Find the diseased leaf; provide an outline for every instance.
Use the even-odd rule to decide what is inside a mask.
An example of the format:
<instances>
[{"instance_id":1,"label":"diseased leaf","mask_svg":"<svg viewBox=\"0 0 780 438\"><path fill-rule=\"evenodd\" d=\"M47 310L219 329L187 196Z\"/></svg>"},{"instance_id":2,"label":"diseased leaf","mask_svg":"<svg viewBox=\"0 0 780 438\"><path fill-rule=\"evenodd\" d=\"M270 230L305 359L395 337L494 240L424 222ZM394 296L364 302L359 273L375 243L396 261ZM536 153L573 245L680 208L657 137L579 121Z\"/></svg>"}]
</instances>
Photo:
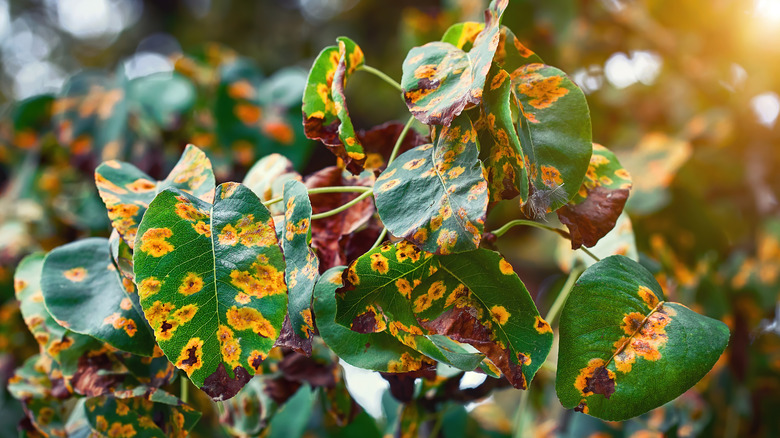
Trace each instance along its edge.
<instances>
[{"instance_id":1,"label":"diseased leaf","mask_svg":"<svg viewBox=\"0 0 780 438\"><path fill-rule=\"evenodd\" d=\"M403 344L418 351L435 360L469 371L475 369L483 359L483 355L471 353L455 342L432 338L424 332L413 312L410 299L412 291L422 281L438 268L433 254L424 252L409 242L403 241L394 245L387 243L363 255L351 264L343 276L344 286L337 290L338 309L335 321L360 333L374 333L387 331Z\"/></svg>"},{"instance_id":2,"label":"diseased leaf","mask_svg":"<svg viewBox=\"0 0 780 438\"><path fill-rule=\"evenodd\" d=\"M214 205L174 188L165 189L152 202L139 228L134 256L135 274L142 306L160 347L174 364L185 372L195 384L217 401L233 397L259 368L279 335L286 312L287 290L284 279L284 261L270 214L251 190L237 183L226 183L217 187Z\"/></svg>"},{"instance_id":3,"label":"diseased leaf","mask_svg":"<svg viewBox=\"0 0 780 438\"><path fill-rule=\"evenodd\" d=\"M215 181L210 162L204 153L194 145L187 145L179 161L164 181L156 181L131 164L112 160L103 163L95 170L95 180L100 195L108 210L108 214L113 226L132 249L135 241L138 226L149 204L158 193L169 187L175 187L208 202L212 200Z\"/></svg>"},{"instance_id":4,"label":"diseased leaf","mask_svg":"<svg viewBox=\"0 0 780 438\"><path fill-rule=\"evenodd\" d=\"M510 74L514 79L516 70L525 64L538 63L543 63L540 57L521 43L510 29L505 26L501 25L499 32L499 41L492 61ZM452 44L458 48L464 50L470 50L479 34L484 28L484 24L475 22L462 22L451 26L445 33L440 41Z\"/></svg>"},{"instance_id":5,"label":"diseased leaf","mask_svg":"<svg viewBox=\"0 0 780 438\"><path fill-rule=\"evenodd\" d=\"M271 154L262 158L253 165L247 173L244 179L243 184L249 188L264 202L283 196L283 190L286 183L291 180L302 181L301 176L295 170L292 162L285 157L279 154ZM284 214L285 209L283 204L278 203L268 206L269 210L273 216Z\"/></svg>"},{"instance_id":6,"label":"diseased leaf","mask_svg":"<svg viewBox=\"0 0 780 438\"><path fill-rule=\"evenodd\" d=\"M362 147L358 140L349 115L344 95L344 88L350 75L364 63L364 56L360 47L347 37L339 37L337 46L329 46L322 50L311 67L303 97L303 112L305 133L308 138L322 141L335 155L343 160L348 170L355 174L360 174L366 157Z\"/></svg>"},{"instance_id":7,"label":"diseased leaf","mask_svg":"<svg viewBox=\"0 0 780 438\"><path fill-rule=\"evenodd\" d=\"M42 355L36 355L27 359L22 367L18 368L8 382L8 391L13 397L22 402L27 417L34 428L45 436L65 436L65 417L67 408L62 400L70 396L68 389L60 374L59 378L52 377L59 369L49 356Z\"/></svg>"},{"instance_id":8,"label":"diseased leaf","mask_svg":"<svg viewBox=\"0 0 780 438\"><path fill-rule=\"evenodd\" d=\"M725 324L696 313L681 304L665 302L661 288L650 272L639 264L623 256L611 256L591 266L577 281L561 314L561 329L556 390L562 405L608 421L624 420L639 415L678 397L699 381L712 367L728 344L729 330Z\"/></svg>"},{"instance_id":9,"label":"diseased leaf","mask_svg":"<svg viewBox=\"0 0 780 438\"><path fill-rule=\"evenodd\" d=\"M288 181L284 187L284 204L286 209L284 223L284 237L282 241L282 247L286 262L285 278L288 286L288 312L292 328L297 336L304 338L310 338L314 333L314 327L311 310L312 292L317 280L319 272L319 261L317 257L308 245L308 238L310 231L312 210L306 187L300 181Z\"/></svg>"},{"instance_id":10,"label":"diseased leaf","mask_svg":"<svg viewBox=\"0 0 780 438\"><path fill-rule=\"evenodd\" d=\"M140 387L134 391L88 398L84 404L84 413L91 429L102 436L117 437L131 437L136 436L160 438L175 437L185 438L191 429L195 426L201 416L200 412L164 391Z\"/></svg>"},{"instance_id":11,"label":"diseased leaf","mask_svg":"<svg viewBox=\"0 0 780 438\"><path fill-rule=\"evenodd\" d=\"M520 143L512 114L515 99L511 92L511 80L509 74L494 64L489 74L480 109L480 118L475 127L477 131L482 154L486 157L484 164L487 171L488 189L491 203L506 199L511 199L519 195L521 204L528 199L528 176Z\"/></svg>"},{"instance_id":12,"label":"diseased leaf","mask_svg":"<svg viewBox=\"0 0 780 438\"><path fill-rule=\"evenodd\" d=\"M530 196L523 207L525 214L535 219L564 205L577 194L587 171L592 150L590 114L584 94L561 70L547 65L534 63L524 65L511 74L514 95L519 102L519 131L520 141L525 157L531 184Z\"/></svg>"},{"instance_id":13,"label":"diseased leaf","mask_svg":"<svg viewBox=\"0 0 780 438\"><path fill-rule=\"evenodd\" d=\"M480 243L488 201L487 185L479 159L476 132L465 115L454 120L451 126L444 128L437 138L435 143L419 146L399 156L380 176L374 185L377 210L384 224L392 235L406 238L425 251L440 254L456 253L476 249Z\"/></svg>"},{"instance_id":14,"label":"diseased leaf","mask_svg":"<svg viewBox=\"0 0 780 438\"><path fill-rule=\"evenodd\" d=\"M113 229L109 238L109 242L111 257L113 262L119 271L121 275L129 280L134 282L133 262L133 256L132 249L124 239L123 240L116 229Z\"/></svg>"},{"instance_id":15,"label":"diseased leaf","mask_svg":"<svg viewBox=\"0 0 780 438\"><path fill-rule=\"evenodd\" d=\"M613 228L626 203L631 185L631 178L628 172L622 167L613 153L601 145L593 143L593 152L585 179L579 191L569 203L556 211L560 220L569 230L572 249L577 249L582 245L592 247Z\"/></svg>"},{"instance_id":16,"label":"diseased leaf","mask_svg":"<svg viewBox=\"0 0 780 438\"><path fill-rule=\"evenodd\" d=\"M312 240L311 245L317 252L320 262L320 270L323 271L335 266L343 265L356 256L350 253L349 243L353 240L364 238L359 230L370 221L375 212L374 203L369 197L343 212L314 221L312 225ZM348 172L335 166L331 166L323 169L307 177L305 181L307 188L350 186L360 186L371 187L375 181L373 173L366 171L357 176L352 175ZM322 213L336 208L358 197L360 193L326 193L310 195L313 214ZM369 244L373 244L378 232L370 240ZM360 256L367 248L362 251L357 251Z\"/></svg>"},{"instance_id":17,"label":"diseased leaf","mask_svg":"<svg viewBox=\"0 0 780 438\"><path fill-rule=\"evenodd\" d=\"M508 4L508 0L493 0L485 13L485 27L475 38L472 49L467 53L448 42L433 42L410 50L403 64L402 86L404 91L404 98L411 113L421 122L428 125L440 125L449 126L452 122L467 106L479 104L481 100L486 78L499 42L499 26L501 17Z\"/></svg>"},{"instance_id":18,"label":"diseased leaf","mask_svg":"<svg viewBox=\"0 0 780 438\"><path fill-rule=\"evenodd\" d=\"M119 273L111 258L108 240L103 238L89 238L67 244L52 250L47 256L43 265L41 285L46 306L58 323L77 333L88 335L105 342L117 349L145 356L151 356L155 345L153 334L143 316L134 283Z\"/></svg>"},{"instance_id":19,"label":"diseased leaf","mask_svg":"<svg viewBox=\"0 0 780 438\"><path fill-rule=\"evenodd\" d=\"M517 389L525 389L548 355L553 341L552 329L540 316L531 296L508 262L498 253L483 248L469 253L435 257L439 268L412 291L410 299L413 304L413 310L422 327L431 333L447 336L457 341L469 344L486 355Z\"/></svg>"},{"instance_id":20,"label":"diseased leaf","mask_svg":"<svg viewBox=\"0 0 780 438\"><path fill-rule=\"evenodd\" d=\"M315 288L313 306L317 320L317 326L319 334L331 350L346 362L357 367L372 370L386 372L401 372L414 371L435 366L433 361L413 349L402 344L397 339L387 332L370 333L365 334L356 332L335 322L337 307L335 291L342 286L342 273L345 267L336 267L328 270L321 276Z\"/></svg>"},{"instance_id":21,"label":"diseased leaf","mask_svg":"<svg viewBox=\"0 0 780 438\"><path fill-rule=\"evenodd\" d=\"M20 304L20 309L26 325L39 344L40 351L43 356L50 356L59 364L64 375L71 376L76 372L80 356L85 352L98 348L101 343L91 337L74 333L59 325L51 315L44 305L44 299L41 288L41 279L45 253L34 253L24 258L19 264L15 273L14 282L16 297Z\"/></svg>"}]
</instances>

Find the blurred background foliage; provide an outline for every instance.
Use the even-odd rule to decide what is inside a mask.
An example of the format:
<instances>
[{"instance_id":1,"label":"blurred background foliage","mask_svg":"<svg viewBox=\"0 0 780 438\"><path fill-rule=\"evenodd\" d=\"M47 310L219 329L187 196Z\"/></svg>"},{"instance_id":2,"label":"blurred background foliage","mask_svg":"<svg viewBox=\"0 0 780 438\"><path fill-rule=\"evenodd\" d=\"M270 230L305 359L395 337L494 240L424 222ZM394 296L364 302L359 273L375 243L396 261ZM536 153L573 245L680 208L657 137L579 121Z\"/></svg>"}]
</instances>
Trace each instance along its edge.
<instances>
[{"instance_id":1,"label":"blurred background foliage","mask_svg":"<svg viewBox=\"0 0 780 438\"><path fill-rule=\"evenodd\" d=\"M440 429L446 436L508 436L515 424L533 436L658 436L662 433L681 436L779 436L780 423L772 419L780 406L780 295L780 222L777 199L780 188L780 130L776 124L780 106L780 0L512 0L503 22L548 63L561 68L585 91L591 110L594 140L616 151L635 181L625 219L605 241L606 251L635 252L656 274L668 297L727 323L733 332L730 347L710 374L692 390L666 406L620 425L561 410L553 392L553 373L540 371L520 411L520 392L503 389L478 402L445 404ZM397 79L408 49L439 38L452 23L480 19L486 2L475 0L412 1L344 0L0 0L0 377L5 382L36 347L20 318L12 284L13 269L24 255L91 235L106 236L110 227L93 182L93 168L104 159L126 159L158 179L167 174L187 141L204 148L214 162L218 181L240 180L257 159L274 151L287 155L304 176L337 162L324 147L305 140L301 127L300 98L308 68L319 51L343 34L361 45L368 63ZM549 308L572 261L566 243L542 232L515 229L497 243L523 279L542 310ZM409 115L397 92L372 76L357 74L346 90L354 123L363 130L390 120L405 120ZM0 393L0 436L15 436L22 407L5 392ZM386 393L382 402L362 394L370 414L394 421L397 405ZM515 202L496 205L486 228L492 229L521 214ZM365 413L339 435L381 433ZM202 420L203 437L216 432L213 413ZM467 375L462 387L476 386L482 378ZM296 421L324 424L317 414Z\"/></svg>"}]
</instances>

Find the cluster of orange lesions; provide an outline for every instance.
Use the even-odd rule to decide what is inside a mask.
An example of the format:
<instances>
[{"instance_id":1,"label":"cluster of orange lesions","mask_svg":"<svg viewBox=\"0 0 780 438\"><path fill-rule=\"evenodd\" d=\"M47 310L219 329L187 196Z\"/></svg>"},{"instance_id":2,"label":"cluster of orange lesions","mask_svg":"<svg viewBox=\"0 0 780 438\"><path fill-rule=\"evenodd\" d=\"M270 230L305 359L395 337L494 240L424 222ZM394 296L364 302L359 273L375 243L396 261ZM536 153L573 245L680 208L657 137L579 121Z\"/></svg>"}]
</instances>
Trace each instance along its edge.
<instances>
[{"instance_id":1,"label":"cluster of orange lesions","mask_svg":"<svg viewBox=\"0 0 780 438\"><path fill-rule=\"evenodd\" d=\"M247 330L251 330L255 333L263 337L273 339L277 339L277 331L273 324L264 317L259 310L249 307L245 307L239 308L233 305L226 313L227 321L228 325L234 329L240 331Z\"/></svg>"},{"instance_id":2,"label":"cluster of orange lesions","mask_svg":"<svg viewBox=\"0 0 780 438\"><path fill-rule=\"evenodd\" d=\"M269 217L267 222L256 221L253 214L250 213L241 217L235 224L228 224L223 227L218 236L218 241L221 245L232 246L239 244L249 247L255 246L264 247L276 244L277 240L273 219Z\"/></svg>"},{"instance_id":3,"label":"cluster of orange lesions","mask_svg":"<svg viewBox=\"0 0 780 438\"><path fill-rule=\"evenodd\" d=\"M137 433L132 424L125 424L118 422L112 422L109 428L108 422L104 416L98 415L96 418L96 429L107 436L114 438L129 438L134 437Z\"/></svg>"},{"instance_id":4,"label":"cluster of orange lesions","mask_svg":"<svg viewBox=\"0 0 780 438\"><path fill-rule=\"evenodd\" d=\"M399 321L393 321L388 324L389 333L405 345L413 349L417 349L416 336L423 336L423 331L418 326L414 325L407 326Z\"/></svg>"},{"instance_id":5,"label":"cluster of orange lesions","mask_svg":"<svg viewBox=\"0 0 780 438\"><path fill-rule=\"evenodd\" d=\"M242 350L238 339L235 338L233 330L226 326L221 324L218 328L217 333L217 337L219 341L222 360L233 368L239 365L240 358Z\"/></svg>"},{"instance_id":6,"label":"cluster of orange lesions","mask_svg":"<svg viewBox=\"0 0 780 438\"><path fill-rule=\"evenodd\" d=\"M311 309L307 308L299 312L304 322L301 326L300 329L305 335L308 339L314 332L314 326Z\"/></svg>"},{"instance_id":7,"label":"cluster of orange lesions","mask_svg":"<svg viewBox=\"0 0 780 438\"><path fill-rule=\"evenodd\" d=\"M154 257L161 257L173 251L174 247L171 243L165 240L173 235L172 231L168 228L149 228L141 237L141 245L140 250Z\"/></svg>"},{"instance_id":8,"label":"cluster of orange lesions","mask_svg":"<svg viewBox=\"0 0 780 438\"><path fill-rule=\"evenodd\" d=\"M202 351L204 342L199 337L195 337L190 339L186 345L182 349L175 363L176 367L183 370L190 377L194 372L202 367L203 363L202 359L203 351Z\"/></svg>"},{"instance_id":9,"label":"cluster of orange lesions","mask_svg":"<svg viewBox=\"0 0 780 438\"><path fill-rule=\"evenodd\" d=\"M155 301L152 305L147 308L145 314L150 325L153 329L158 340L170 340L179 326L183 325L192 320L198 310L197 304L187 304L178 309L174 304Z\"/></svg>"},{"instance_id":10,"label":"cluster of orange lesions","mask_svg":"<svg viewBox=\"0 0 780 438\"><path fill-rule=\"evenodd\" d=\"M309 229L310 224L310 220L308 218L304 218L295 223L294 223L288 219L286 221L286 232L285 237L287 241L292 241L295 235L307 234Z\"/></svg>"},{"instance_id":11,"label":"cluster of orange lesions","mask_svg":"<svg viewBox=\"0 0 780 438\"><path fill-rule=\"evenodd\" d=\"M171 171L170 175L176 175L173 179L174 183L180 185L186 182L189 187L189 191L196 191L208 180L211 172L210 163L204 153L196 148L191 147L184 156ZM201 200L208 202L213 201L213 191L210 191L201 196Z\"/></svg>"},{"instance_id":12,"label":"cluster of orange lesions","mask_svg":"<svg viewBox=\"0 0 780 438\"><path fill-rule=\"evenodd\" d=\"M537 109L544 109L553 105L557 100L566 95L569 91L566 87L560 86L563 81L563 76L552 76L546 77L536 72L545 67L543 64L533 63L521 67L517 73L517 91L522 94L531 98L528 104Z\"/></svg>"},{"instance_id":13,"label":"cluster of orange lesions","mask_svg":"<svg viewBox=\"0 0 780 438\"><path fill-rule=\"evenodd\" d=\"M199 234L209 237L211 236L211 229L208 212L203 211L196 207L190 200L183 196L180 195L175 197L179 201L175 205L174 210L177 215L184 220L188 221L195 231Z\"/></svg>"},{"instance_id":14,"label":"cluster of orange lesions","mask_svg":"<svg viewBox=\"0 0 780 438\"><path fill-rule=\"evenodd\" d=\"M247 271L237 269L230 272L231 284L239 289L239 293L235 297L236 302L243 304L248 304L254 298L258 299L273 295L282 294L288 290L284 280L284 272L277 269L271 265L267 257L261 253Z\"/></svg>"},{"instance_id":15,"label":"cluster of orange lesions","mask_svg":"<svg viewBox=\"0 0 780 438\"><path fill-rule=\"evenodd\" d=\"M135 321L129 318L122 317L119 312L115 312L103 319L103 324L108 325L112 325L114 329L121 330L119 329L124 329L128 336L132 337L136 334L137 330L137 326Z\"/></svg>"},{"instance_id":16,"label":"cluster of orange lesions","mask_svg":"<svg viewBox=\"0 0 780 438\"><path fill-rule=\"evenodd\" d=\"M544 184L549 187L554 188L559 187L563 185L563 180L560 172L555 166L549 165L540 165L541 175L541 179Z\"/></svg>"},{"instance_id":17,"label":"cluster of orange lesions","mask_svg":"<svg viewBox=\"0 0 780 438\"><path fill-rule=\"evenodd\" d=\"M309 281L315 281L318 274L316 255L309 251L306 257L306 264L301 268L295 268L289 272L287 288L291 289L297 286L298 278L300 276L306 277Z\"/></svg>"},{"instance_id":18,"label":"cluster of orange lesions","mask_svg":"<svg viewBox=\"0 0 780 438\"><path fill-rule=\"evenodd\" d=\"M665 308L660 303L650 316L646 317L638 312L633 312L625 316L621 327L626 335L614 343L616 350L614 357L615 367L620 372L627 373L631 371L633 365L638 357L651 361L658 361L662 356L660 350L668 340L665 328L677 312L669 308Z\"/></svg>"},{"instance_id":19,"label":"cluster of orange lesions","mask_svg":"<svg viewBox=\"0 0 780 438\"><path fill-rule=\"evenodd\" d=\"M421 313L427 310L432 306L434 302L444 297L445 293L448 291L444 281L436 281L429 286L427 291L416 298L413 303L413 311L416 313ZM465 290L465 286L459 285L461 287Z\"/></svg>"},{"instance_id":20,"label":"cluster of orange lesions","mask_svg":"<svg viewBox=\"0 0 780 438\"><path fill-rule=\"evenodd\" d=\"M154 277L148 277L138 282L138 287L139 299L144 300L153 295L157 293L161 290L162 285L161 281Z\"/></svg>"},{"instance_id":21,"label":"cluster of orange lesions","mask_svg":"<svg viewBox=\"0 0 780 438\"><path fill-rule=\"evenodd\" d=\"M85 280L88 275L87 270L83 267L76 267L63 272L63 276L67 279L72 282L81 282Z\"/></svg>"},{"instance_id":22,"label":"cluster of orange lesions","mask_svg":"<svg viewBox=\"0 0 780 438\"><path fill-rule=\"evenodd\" d=\"M397 373L407 372L420 370L426 365L432 365L436 363L433 360L423 356L417 359L407 352L404 352L399 358L398 360L392 360L388 362L388 372Z\"/></svg>"}]
</instances>

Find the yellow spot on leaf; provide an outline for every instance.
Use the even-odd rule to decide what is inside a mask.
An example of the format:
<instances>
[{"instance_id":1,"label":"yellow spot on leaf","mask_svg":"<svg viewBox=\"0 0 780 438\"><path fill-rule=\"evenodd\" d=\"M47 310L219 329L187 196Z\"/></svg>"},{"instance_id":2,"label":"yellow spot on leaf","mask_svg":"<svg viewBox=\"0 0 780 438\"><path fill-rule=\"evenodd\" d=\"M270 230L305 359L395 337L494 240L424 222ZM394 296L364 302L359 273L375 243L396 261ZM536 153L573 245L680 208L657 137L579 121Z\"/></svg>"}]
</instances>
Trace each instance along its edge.
<instances>
[{"instance_id":1,"label":"yellow spot on leaf","mask_svg":"<svg viewBox=\"0 0 780 438\"><path fill-rule=\"evenodd\" d=\"M553 333L551 326L544 320L539 316L535 316L534 328L535 328L537 332L541 334L548 333Z\"/></svg>"},{"instance_id":2,"label":"yellow spot on leaf","mask_svg":"<svg viewBox=\"0 0 780 438\"><path fill-rule=\"evenodd\" d=\"M490 310L492 316L500 325L504 325L509 320L510 314L505 307L498 305L494 305Z\"/></svg>"},{"instance_id":3,"label":"yellow spot on leaf","mask_svg":"<svg viewBox=\"0 0 780 438\"><path fill-rule=\"evenodd\" d=\"M512 265L502 258L499 262L499 268L501 273L505 275L513 275L514 271Z\"/></svg>"},{"instance_id":4,"label":"yellow spot on leaf","mask_svg":"<svg viewBox=\"0 0 780 438\"><path fill-rule=\"evenodd\" d=\"M381 274L385 274L389 271L389 267L387 258L380 253L375 253L370 256L371 264L371 268L372 270Z\"/></svg>"},{"instance_id":5,"label":"yellow spot on leaf","mask_svg":"<svg viewBox=\"0 0 780 438\"><path fill-rule=\"evenodd\" d=\"M139 282L138 287L139 296L141 300L144 300L150 296L155 294L159 292L161 288L161 282L157 278L153 277L148 277Z\"/></svg>"},{"instance_id":6,"label":"yellow spot on leaf","mask_svg":"<svg viewBox=\"0 0 780 438\"><path fill-rule=\"evenodd\" d=\"M189 271L182 280L182 282L178 289L178 292L186 296L194 294L202 290L204 283L202 277L195 273Z\"/></svg>"},{"instance_id":7,"label":"yellow spot on leaf","mask_svg":"<svg viewBox=\"0 0 780 438\"><path fill-rule=\"evenodd\" d=\"M255 333L267 338L276 338L277 334L276 328L266 319L262 315L258 310L249 307L241 308L233 306L226 313L227 321L230 326L239 331L250 329Z\"/></svg>"},{"instance_id":8,"label":"yellow spot on leaf","mask_svg":"<svg viewBox=\"0 0 780 438\"><path fill-rule=\"evenodd\" d=\"M150 228L145 232L141 238L141 246L140 250L149 254L154 257L160 257L174 250L174 246L164 239L168 238L172 236L172 231L167 228Z\"/></svg>"},{"instance_id":9,"label":"yellow spot on leaf","mask_svg":"<svg viewBox=\"0 0 780 438\"><path fill-rule=\"evenodd\" d=\"M80 282L84 281L87 277L87 270L82 267L77 267L66 271L63 273L64 277L72 282Z\"/></svg>"}]
</instances>

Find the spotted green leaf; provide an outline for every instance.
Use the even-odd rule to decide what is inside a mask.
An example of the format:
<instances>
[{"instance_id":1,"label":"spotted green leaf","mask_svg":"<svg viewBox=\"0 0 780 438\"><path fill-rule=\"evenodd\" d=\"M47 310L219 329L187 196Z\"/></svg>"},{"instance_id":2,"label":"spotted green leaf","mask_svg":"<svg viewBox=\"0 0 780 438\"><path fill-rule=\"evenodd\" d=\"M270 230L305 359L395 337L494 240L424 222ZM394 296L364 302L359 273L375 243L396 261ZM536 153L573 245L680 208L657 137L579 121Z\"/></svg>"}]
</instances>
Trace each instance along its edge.
<instances>
[{"instance_id":1,"label":"spotted green leaf","mask_svg":"<svg viewBox=\"0 0 780 438\"><path fill-rule=\"evenodd\" d=\"M322 141L337 157L341 158L352 173L357 174L361 172L365 158L365 154L353 127L344 97L344 88L349 77L356 69L364 64L364 56L360 47L347 37L339 37L337 46L329 46L321 51L310 70L303 98L303 112L305 133L308 138Z\"/></svg>"},{"instance_id":2,"label":"spotted green leaf","mask_svg":"<svg viewBox=\"0 0 780 438\"><path fill-rule=\"evenodd\" d=\"M227 183L217 186L214 205L174 188L165 189L153 200L139 227L134 254L135 273L141 304L161 349L176 366L185 371L193 383L217 401L233 397L259 368L278 337L286 313L287 289L284 279L285 265L270 213L251 190L237 183Z\"/></svg>"},{"instance_id":3,"label":"spotted green leaf","mask_svg":"<svg viewBox=\"0 0 780 438\"><path fill-rule=\"evenodd\" d=\"M438 266L434 254L424 252L409 242L403 241L394 245L387 243L366 253L351 264L344 275L344 286L337 291L338 308L335 321L360 333L370 333L387 332L403 344L435 360L469 371L475 369L483 359L482 354L470 353L457 343L436 337L429 337L420 325L413 312L410 299L413 289L436 270Z\"/></svg>"},{"instance_id":4,"label":"spotted green leaf","mask_svg":"<svg viewBox=\"0 0 780 438\"><path fill-rule=\"evenodd\" d=\"M549 211L553 211L564 205L577 194L587 171L592 150L590 114L584 94L560 69L538 63L524 65L511 74L513 91L519 103L519 131L520 141L526 160L531 184L530 197L523 207L528 216L539 218Z\"/></svg>"},{"instance_id":5,"label":"spotted green leaf","mask_svg":"<svg viewBox=\"0 0 780 438\"><path fill-rule=\"evenodd\" d=\"M293 180L302 181L301 175L296 172L292 162L285 157L279 154L270 154L257 161L250 169L247 173L242 183L249 188L264 202L283 197L284 187L287 182ZM283 203L275 203L268 207L272 215L283 215L285 211Z\"/></svg>"},{"instance_id":6,"label":"spotted green leaf","mask_svg":"<svg viewBox=\"0 0 780 438\"><path fill-rule=\"evenodd\" d=\"M729 330L725 324L698 314L683 305L664 301L662 289L650 272L636 262L622 256L611 256L591 266L577 281L561 313L560 328L560 344L556 390L562 405L608 421L624 420L639 415L676 398L694 385L710 370L726 347L729 339Z\"/></svg>"},{"instance_id":7,"label":"spotted green leaf","mask_svg":"<svg viewBox=\"0 0 780 438\"><path fill-rule=\"evenodd\" d=\"M408 54L403 64L402 86L404 91L404 98L411 113L422 123L448 126L467 106L479 104L481 100L486 78L499 42L500 20L509 0L493 0L485 13L485 25L483 30L476 36L471 50L466 52L448 42L432 42L420 47L413 48Z\"/></svg>"},{"instance_id":8,"label":"spotted green leaf","mask_svg":"<svg viewBox=\"0 0 780 438\"><path fill-rule=\"evenodd\" d=\"M288 181L284 187L284 204L286 209L284 223L284 236L282 240L282 248L285 256L286 264L285 278L288 286L288 312L293 330L299 337L308 338L314 333L311 309L312 291L318 278L319 268L319 260L308 244L308 237L311 233L310 229L312 208L306 187L300 181Z\"/></svg>"},{"instance_id":9,"label":"spotted green leaf","mask_svg":"<svg viewBox=\"0 0 780 438\"><path fill-rule=\"evenodd\" d=\"M68 376L73 375L76 371L78 361L83 352L98 348L100 343L91 337L75 333L59 325L45 307L43 294L41 288L41 280L43 265L45 257L45 253L34 253L24 258L17 267L14 278L14 282L16 297L20 304L20 309L26 325L38 343L42 355L51 357L59 364L63 374Z\"/></svg>"},{"instance_id":10,"label":"spotted green leaf","mask_svg":"<svg viewBox=\"0 0 780 438\"><path fill-rule=\"evenodd\" d=\"M621 165L613 153L603 146L594 143L589 166L583 183L579 191L569 203L557 210L557 214L560 220L569 230L572 249L577 249L583 245L591 248L614 227L619 216L623 210L631 187L631 178L629 174Z\"/></svg>"},{"instance_id":11,"label":"spotted green leaf","mask_svg":"<svg viewBox=\"0 0 780 438\"><path fill-rule=\"evenodd\" d=\"M85 71L71 77L64 85L60 94L52 106L53 120L59 143L69 148L70 152L76 156L94 155L105 160L116 159L124 155L128 142L128 133L127 120L129 112L126 89L127 80L122 73L113 78L100 71Z\"/></svg>"},{"instance_id":12,"label":"spotted green leaf","mask_svg":"<svg viewBox=\"0 0 780 438\"><path fill-rule=\"evenodd\" d=\"M146 356L151 356L155 344L153 335L143 316L134 284L119 273L111 258L108 240L103 238L89 238L64 245L53 250L47 255L43 267L41 286L46 307L59 324L77 333L88 335L105 342L117 349Z\"/></svg>"},{"instance_id":13,"label":"spotted green leaf","mask_svg":"<svg viewBox=\"0 0 780 438\"><path fill-rule=\"evenodd\" d=\"M399 156L380 176L374 185L377 210L384 224L392 235L406 238L425 251L441 254L455 253L476 249L481 239L488 200L487 185L479 159L476 132L465 115L454 120L451 126L443 128L435 143L416 147Z\"/></svg>"},{"instance_id":14,"label":"spotted green leaf","mask_svg":"<svg viewBox=\"0 0 780 438\"><path fill-rule=\"evenodd\" d=\"M22 367L18 368L8 382L8 390L10 394L24 405L26 415L33 427L44 436L65 436L65 423L67 407L63 403L61 399L70 395L60 374L60 378L53 378L53 371L60 371L51 358L45 355L36 355L27 359Z\"/></svg>"},{"instance_id":15,"label":"spotted green leaf","mask_svg":"<svg viewBox=\"0 0 780 438\"><path fill-rule=\"evenodd\" d=\"M174 187L187 192L208 202L212 200L215 181L210 162L204 153L194 145L187 145L179 161L164 181L156 181L131 164L112 160L103 163L95 170L95 180L100 195L108 210L108 214L113 226L127 243L133 248L138 226L149 204L159 192L169 187Z\"/></svg>"},{"instance_id":16,"label":"spotted green leaf","mask_svg":"<svg viewBox=\"0 0 780 438\"><path fill-rule=\"evenodd\" d=\"M402 372L415 371L433 366L433 362L422 354L404 345L388 332L366 333L358 333L335 322L337 307L335 291L343 285L342 274L344 267L335 267L325 272L320 278L314 290L313 310L317 318L317 326L319 334L331 350L346 362L357 367L372 370L386 372Z\"/></svg>"},{"instance_id":17,"label":"spotted green leaf","mask_svg":"<svg viewBox=\"0 0 780 438\"><path fill-rule=\"evenodd\" d=\"M480 118L476 125L481 151L485 157L484 164L487 172L488 189L491 203L506 199L511 199L519 195L521 203L528 199L528 176L524 160L523 153L515 126L512 111L514 98L511 92L511 80L508 73L494 64L489 74L480 109Z\"/></svg>"},{"instance_id":18,"label":"spotted green leaf","mask_svg":"<svg viewBox=\"0 0 780 438\"><path fill-rule=\"evenodd\" d=\"M486 355L515 388L526 389L534 375L544 362L551 348L553 336L551 328L540 316L531 296L508 262L498 253L483 248L472 252L436 257L439 268L412 291L410 299L413 304L413 310L422 327L431 333L447 336L457 341L467 343Z\"/></svg>"},{"instance_id":19,"label":"spotted green leaf","mask_svg":"<svg viewBox=\"0 0 780 438\"><path fill-rule=\"evenodd\" d=\"M182 402L177 398L163 391L139 387L136 391L132 391L127 394L121 393L88 398L83 406L85 416L90 428L100 436L119 437L132 437L137 436L155 438L180 437L186 437L199 420L201 414L192 407Z\"/></svg>"}]
</instances>

